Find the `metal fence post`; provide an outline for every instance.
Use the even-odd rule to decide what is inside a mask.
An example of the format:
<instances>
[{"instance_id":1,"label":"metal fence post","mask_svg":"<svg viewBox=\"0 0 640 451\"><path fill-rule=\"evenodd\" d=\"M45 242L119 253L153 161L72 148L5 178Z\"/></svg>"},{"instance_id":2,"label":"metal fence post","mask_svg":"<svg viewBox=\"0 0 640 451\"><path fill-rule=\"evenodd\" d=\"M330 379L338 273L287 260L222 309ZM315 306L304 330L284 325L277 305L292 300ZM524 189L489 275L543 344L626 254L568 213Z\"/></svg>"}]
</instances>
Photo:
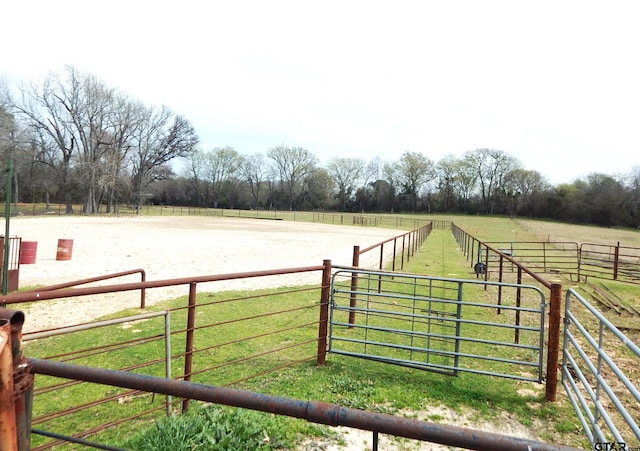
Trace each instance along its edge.
<instances>
[{"instance_id":1,"label":"metal fence post","mask_svg":"<svg viewBox=\"0 0 640 451\"><path fill-rule=\"evenodd\" d=\"M195 327L196 294L197 284L192 282L189 286L189 292L187 318L186 340L185 349L185 362L183 380L187 381L191 381L194 343ZM189 409L189 399L183 399L182 411L185 412Z\"/></svg>"},{"instance_id":2,"label":"metal fence post","mask_svg":"<svg viewBox=\"0 0 640 451\"><path fill-rule=\"evenodd\" d=\"M317 365L324 365L326 362L327 342L329 314L330 289L331 277L331 260L323 260L323 267L320 305L320 309L317 356Z\"/></svg>"},{"instance_id":3,"label":"metal fence post","mask_svg":"<svg viewBox=\"0 0 640 451\"><path fill-rule=\"evenodd\" d=\"M11 326L9 320L2 318L0 321L0 449L7 450L18 450L17 433L13 387L13 366L11 344Z\"/></svg>"},{"instance_id":4,"label":"metal fence post","mask_svg":"<svg viewBox=\"0 0 640 451\"><path fill-rule=\"evenodd\" d=\"M546 401L555 402L557 394L558 371L560 332L562 285L554 282L551 287L549 314L549 328L547 349L546 393L545 396Z\"/></svg>"}]
</instances>

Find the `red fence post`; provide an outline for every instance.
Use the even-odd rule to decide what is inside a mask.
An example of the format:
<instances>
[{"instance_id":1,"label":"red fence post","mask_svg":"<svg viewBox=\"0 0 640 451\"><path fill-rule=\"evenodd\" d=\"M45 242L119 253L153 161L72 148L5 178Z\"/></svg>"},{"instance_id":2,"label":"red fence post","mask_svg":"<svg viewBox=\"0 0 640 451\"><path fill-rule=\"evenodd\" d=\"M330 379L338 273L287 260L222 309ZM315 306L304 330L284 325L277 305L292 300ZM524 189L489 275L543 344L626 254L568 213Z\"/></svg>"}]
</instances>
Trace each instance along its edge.
<instances>
[{"instance_id":1,"label":"red fence post","mask_svg":"<svg viewBox=\"0 0 640 451\"><path fill-rule=\"evenodd\" d=\"M326 362L327 342L328 332L329 310L330 294L331 268L331 260L324 260L323 263L322 284L321 288L320 309L317 356L317 365L324 365Z\"/></svg>"},{"instance_id":2,"label":"red fence post","mask_svg":"<svg viewBox=\"0 0 640 451\"><path fill-rule=\"evenodd\" d=\"M187 316L186 343L185 346L185 363L183 380L191 382L194 343L195 325L196 295L197 283L194 282L189 285L189 292ZM183 399L182 411L185 412L189 409L189 399Z\"/></svg>"},{"instance_id":3,"label":"red fence post","mask_svg":"<svg viewBox=\"0 0 640 451\"><path fill-rule=\"evenodd\" d=\"M392 271L395 271L396 269L396 251L397 241L397 237L395 237L393 241L393 248L392 267Z\"/></svg>"},{"instance_id":4,"label":"red fence post","mask_svg":"<svg viewBox=\"0 0 640 451\"><path fill-rule=\"evenodd\" d=\"M562 285L554 282L551 287L549 314L549 323L547 360L546 381L546 393L545 397L546 401L552 402L556 401L557 392L558 370L559 355L561 312L562 290Z\"/></svg>"},{"instance_id":5,"label":"red fence post","mask_svg":"<svg viewBox=\"0 0 640 451\"><path fill-rule=\"evenodd\" d=\"M143 288L141 288L141 302L140 307L141 309L145 309L146 303L146 290L143 286ZM146 280L146 272L143 270L141 270L141 282L145 282Z\"/></svg>"},{"instance_id":6,"label":"red fence post","mask_svg":"<svg viewBox=\"0 0 640 451\"><path fill-rule=\"evenodd\" d=\"M14 450L18 450L17 435L17 429L15 413L13 371L11 332L11 325L8 319L1 318L0 321L0 383L2 384L0 388L0 449Z\"/></svg>"},{"instance_id":7,"label":"red fence post","mask_svg":"<svg viewBox=\"0 0 640 451\"><path fill-rule=\"evenodd\" d=\"M614 253L613 272L613 280L617 280L618 278L619 259L620 247L620 243L619 241L615 247Z\"/></svg>"}]
</instances>

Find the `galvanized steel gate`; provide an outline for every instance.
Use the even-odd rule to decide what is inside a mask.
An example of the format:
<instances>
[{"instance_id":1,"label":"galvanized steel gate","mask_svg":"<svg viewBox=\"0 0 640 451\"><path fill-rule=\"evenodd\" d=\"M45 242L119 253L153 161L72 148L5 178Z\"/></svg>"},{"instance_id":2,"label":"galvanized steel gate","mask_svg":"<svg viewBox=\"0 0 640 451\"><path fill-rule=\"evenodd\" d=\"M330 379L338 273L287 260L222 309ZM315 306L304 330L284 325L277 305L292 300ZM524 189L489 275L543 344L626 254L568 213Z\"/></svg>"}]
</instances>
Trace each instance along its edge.
<instances>
[{"instance_id":1,"label":"galvanized steel gate","mask_svg":"<svg viewBox=\"0 0 640 451\"><path fill-rule=\"evenodd\" d=\"M368 359L451 375L466 372L537 382L543 382L543 360L545 297L541 290L533 286L459 279L437 278L425 276L337 267L332 277L328 351L331 353ZM496 304L498 291L502 300L501 305Z\"/></svg>"}]
</instances>

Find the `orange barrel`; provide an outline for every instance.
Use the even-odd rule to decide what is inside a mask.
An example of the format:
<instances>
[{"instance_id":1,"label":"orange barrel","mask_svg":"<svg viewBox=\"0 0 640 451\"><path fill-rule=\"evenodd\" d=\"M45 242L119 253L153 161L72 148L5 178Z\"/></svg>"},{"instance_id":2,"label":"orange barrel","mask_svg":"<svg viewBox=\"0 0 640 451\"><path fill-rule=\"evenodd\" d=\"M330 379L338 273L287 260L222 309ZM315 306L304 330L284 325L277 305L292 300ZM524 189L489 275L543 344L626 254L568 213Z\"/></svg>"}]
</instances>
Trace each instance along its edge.
<instances>
[{"instance_id":1,"label":"orange barrel","mask_svg":"<svg viewBox=\"0 0 640 451\"><path fill-rule=\"evenodd\" d=\"M21 241L19 255L19 264L36 264L37 245L38 243L34 241Z\"/></svg>"},{"instance_id":2,"label":"orange barrel","mask_svg":"<svg viewBox=\"0 0 640 451\"><path fill-rule=\"evenodd\" d=\"M71 260L72 255L73 243L73 239L58 239L58 244L57 249L56 260Z\"/></svg>"}]
</instances>

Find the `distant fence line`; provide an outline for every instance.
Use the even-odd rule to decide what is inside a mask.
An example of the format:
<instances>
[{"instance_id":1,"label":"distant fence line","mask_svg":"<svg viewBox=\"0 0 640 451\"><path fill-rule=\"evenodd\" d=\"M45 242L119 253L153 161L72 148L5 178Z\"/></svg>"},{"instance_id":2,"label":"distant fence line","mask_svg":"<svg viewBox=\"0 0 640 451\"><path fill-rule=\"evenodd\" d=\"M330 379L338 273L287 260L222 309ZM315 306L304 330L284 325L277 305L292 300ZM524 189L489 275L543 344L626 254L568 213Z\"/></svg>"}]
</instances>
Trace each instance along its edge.
<instances>
[{"instance_id":1,"label":"distant fence line","mask_svg":"<svg viewBox=\"0 0 640 451\"><path fill-rule=\"evenodd\" d=\"M593 278L612 280L636 284L640 284L640 248L623 246L619 243L612 245L588 243L543 241L539 242L517 241L505 241L497 242L481 241L454 224L453 232L464 254L473 266L477 263L484 265L483 277L488 277L493 272L500 278L506 273L514 272L517 267L507 261L509 257L514 257L521 267L528 269L532 272L546 274L562 274L583 281Z\"/></svg>"},{"instance_id":2,"label":"distant fence line","mask_svg":"<svg viewBox=\"0 0 640 451\"><path fill-rule=\"evenodd\" d=\"M406 228L417 228L428 219L423 218L410 218L391 213L386 214L319 211L305 211L266 209L236 209L205 207L150 205L145 205L137 213L134 207L125 204L116 206L112 211L101 210L94 215L99 216L109 216L152 215L221 217L303 221L327 223L341 225L355 225L373 227ZM66 215L66 206L62 204L22 204L12 205L12 214L30 215L35 216ZM84 215L81 205L74 205L74 215ZM4 214L4 209L0 205L0 214Z\"/></svg>"}]
</instances>

